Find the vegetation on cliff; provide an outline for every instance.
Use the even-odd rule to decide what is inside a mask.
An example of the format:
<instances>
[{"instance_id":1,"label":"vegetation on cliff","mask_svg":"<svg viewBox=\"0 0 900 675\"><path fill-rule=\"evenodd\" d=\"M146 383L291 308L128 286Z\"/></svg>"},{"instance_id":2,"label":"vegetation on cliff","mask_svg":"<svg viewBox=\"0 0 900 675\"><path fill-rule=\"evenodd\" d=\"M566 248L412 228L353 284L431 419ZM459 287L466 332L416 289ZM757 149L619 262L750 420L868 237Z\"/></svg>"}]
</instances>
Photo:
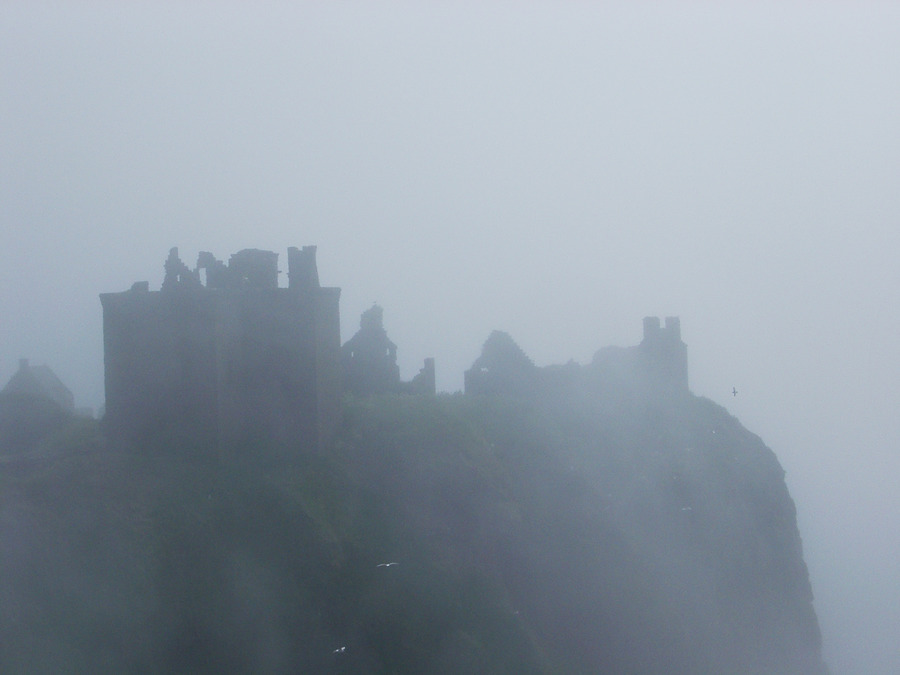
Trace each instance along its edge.
<instances>
[{"instance_id":1,"label":"vegetation on cliff","mask_svg":"<svg viewBox=\"0 0 900 675\"><path fill-rule=\"evenodd\" d=\"M99 424L73 421L21 454L8 444L0 464L0 630L4 638L0 669L6 672L532 673L822 673L818 631L791 500L775 455L722 408L687 393L660 398L623 390L568 391L557 396L389 396L346 399L339 433L326 453L298 448L246 447L227 459L206 448L146 447L126 451L104 441Z\"/></svg>"}]
</instances>

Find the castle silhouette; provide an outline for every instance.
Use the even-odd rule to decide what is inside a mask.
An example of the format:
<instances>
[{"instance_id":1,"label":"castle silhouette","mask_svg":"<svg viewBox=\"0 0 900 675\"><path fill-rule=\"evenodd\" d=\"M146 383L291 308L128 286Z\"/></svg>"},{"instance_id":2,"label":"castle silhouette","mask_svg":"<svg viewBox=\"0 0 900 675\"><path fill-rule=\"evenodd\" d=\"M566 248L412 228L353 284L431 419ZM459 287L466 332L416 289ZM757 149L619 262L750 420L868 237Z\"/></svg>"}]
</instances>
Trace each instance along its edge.
<instances>
[{"instance_id":1,"label":"castle silhouette","mask_svg":"<svg viewBox=\"0 0 900 675\"><path fill-rule=\"evenodd\" d=\"M343 394L362 396L387 393L435 394L435 362L430 357L414 380L401 382L396 361L396 347L383 328L383 310L377 304L362 314L359 331L342 346L340 337L339 288L320 286L315 246L287 249L287 287L279 286L278 253L248 248L231 255L227 264L202 251L193 270L180 259L177 248L171 249L164 265L165 274L160 291L149 291L149 282L138 282L125 292L102 294L107 433L138 446L148 440L174 441L227 451L265 440L322 450L338 424ZM642 342L634 348L602 348L583 372L575 364L537 368L508 335L496 330L485 343L480 357L465 374L466 394L539 394L579 377L613 377L661 392L687 392L687 357L678 319L646 317Z\"/></svg>"}]
</instances>

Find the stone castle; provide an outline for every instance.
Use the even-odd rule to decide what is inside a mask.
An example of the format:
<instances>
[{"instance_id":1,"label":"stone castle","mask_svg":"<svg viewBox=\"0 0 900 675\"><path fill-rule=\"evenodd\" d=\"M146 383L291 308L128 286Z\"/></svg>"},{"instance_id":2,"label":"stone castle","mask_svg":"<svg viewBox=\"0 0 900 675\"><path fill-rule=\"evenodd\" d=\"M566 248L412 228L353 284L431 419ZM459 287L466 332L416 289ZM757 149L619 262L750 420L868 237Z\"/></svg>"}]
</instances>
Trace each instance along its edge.
<instances>
[{"instance_id":1,"label":"stone castle","mask_svg":"<svg viewBox=\"0 0 900 675\"><path fill-rule=\"evenodd\" d=\"M318 448L336 423L341 396L339 289L319 285L315 247L288 249L288 287L278 286L278 254L249 248L232 256L226 265L207 252L201 253L194 270L187 268L173 248L165 262L165 277L160 291L150 291L147 282L138 282L127 292L102 294L106 403L106 423L112 433L136 441L149 437L186 439L200 446L227 447L273 434L278 439L298 438Z\"/></svg>"},{"instance_id":2,"label":"stone castle","mask_svg":"<svg viewBox=\"0 0 900 675\"><path fill-rule=\"evenodd\" d=\"M430 357L414 380L401 383L395 347L383 328L383 311L377 304L362 314L359 331L341 346L339 306L340 288L320 286L314 246L288 249L287 287L279 286L278 253L248 248L230 256L227 264L202 251L193 270L186 265L173 247L164 265L165 274L160 291L150 291L148 282L136 282L129 291L102 294L107 430L115 436L139 444L149 439L186 441L200 448L230 449L260 440L282 442L322 450L338 423L344 393L360 396L384 393L435 394L435 362ZM678 318L644 318L644 341L632 348L602 348L583 370L574 364L537 368L506 333L495 331L485 343L480 357L465 374L466 394L543 394L576 381L599 377L617 379L645 389L669 393L687 391L687 356Z\"/></svg>"},{"instance_id":3,"label":"stone castle","mask_svg":"<svg viewBox=\"0 0 900 675\"><path fill-rule=\"evenodd\" d=\"M574 386L590 386L614 382L621 386L640 391L645 394L669 396L688 392L687 347L681 339L680 322L677 317L667 317L663 326L658 317L645 317L643 324L643 339L638 345L631 347L604 347L597 352L589 365L581 366L573 362L538 368L506 332L494 331L483 345L481 354L470 369L465 372L465 393L470 394L498 394L554 396Z\"/></svg>"},{"instance_id":4,"label":"stone castle","mask_svg":"<svg viewBox=\"0 0 900 675\"><path fill-rule=\"evenodd\" d=\"M360 331L342 348L340 339L339 288L320 286L314 246L288 249L287 287L279 287L278 253L248 248L231 256L227 264L202 251L193 270L186 265L173 247L164 265L165 274L160 291L150 291L148 282L136 282L129 291L102 294L106 404L105 423L112 434L137 443L148 438L185 440L199 447L231 448L261 439L298 443L319 450L331 435L339 417L342 393L348 391L361 395L390 392L435 393L434 359L427 359L421 373L410 383L401 382L396 362L396 348L383 330L381 308L376 306L364 313Z\"/></svg>"}]
</instances>

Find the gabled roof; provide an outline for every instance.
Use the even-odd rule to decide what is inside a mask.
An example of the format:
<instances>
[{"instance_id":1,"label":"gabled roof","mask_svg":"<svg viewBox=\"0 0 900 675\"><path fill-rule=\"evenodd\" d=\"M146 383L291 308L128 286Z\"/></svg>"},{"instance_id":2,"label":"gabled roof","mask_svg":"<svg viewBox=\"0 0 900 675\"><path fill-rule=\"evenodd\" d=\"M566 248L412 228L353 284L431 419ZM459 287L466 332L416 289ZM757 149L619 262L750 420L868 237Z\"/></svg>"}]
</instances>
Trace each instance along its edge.
<instances>
[{"instance_id":1,"label":"gabled roof","mask_svg":"<svg viewBox=\"0 0 900 675\"><path fill-rule=\"evenodd\" d=\"M64 410L70 412L74 410L74 399L73 394L48 366L29 366L27 359L22 359L18 370L12 377L4 388L2 393L13 394L24 394L43 397L54 401Z\"/></svg>"}]
</instances>

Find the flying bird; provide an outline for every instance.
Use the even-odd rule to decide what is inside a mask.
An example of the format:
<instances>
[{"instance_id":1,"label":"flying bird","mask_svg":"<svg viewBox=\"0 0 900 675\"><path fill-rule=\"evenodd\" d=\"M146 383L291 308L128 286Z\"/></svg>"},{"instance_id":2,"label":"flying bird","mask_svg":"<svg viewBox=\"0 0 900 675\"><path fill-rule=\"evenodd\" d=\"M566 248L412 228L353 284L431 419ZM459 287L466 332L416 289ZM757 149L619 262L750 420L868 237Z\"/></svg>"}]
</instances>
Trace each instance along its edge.
<instances>
[{"instance_id":1,"label":"flying bird","mask_svg":"<svg viewBox=\"0 0 900 675\"><path fill-rule=\"evenodd\" d=\"M376 566L378 567L388 567L400 564L397 562L389 562L387 563L381 563Z\"/></svg>"},{"instance_id":2,"label":"flying bird","mask_svg":"<svg viewBox=\"0 0 900 675\"><path fill-rule=\"evenodd\" d=\"M739 392L737 392L736 388L733 387L732 392L733 396L737 396L735 395Z\"/></svg>"},{"instance_id":3,"label":"flying bird","mask_svg":"<svg viewBox=\"0 0 900 675\"><path fill-rule=\"evenodd\" d=\"M339 648L333 650L333 653L344 653L346 650L346 646L343 646Z\"/></svg>"}]
</instances>

